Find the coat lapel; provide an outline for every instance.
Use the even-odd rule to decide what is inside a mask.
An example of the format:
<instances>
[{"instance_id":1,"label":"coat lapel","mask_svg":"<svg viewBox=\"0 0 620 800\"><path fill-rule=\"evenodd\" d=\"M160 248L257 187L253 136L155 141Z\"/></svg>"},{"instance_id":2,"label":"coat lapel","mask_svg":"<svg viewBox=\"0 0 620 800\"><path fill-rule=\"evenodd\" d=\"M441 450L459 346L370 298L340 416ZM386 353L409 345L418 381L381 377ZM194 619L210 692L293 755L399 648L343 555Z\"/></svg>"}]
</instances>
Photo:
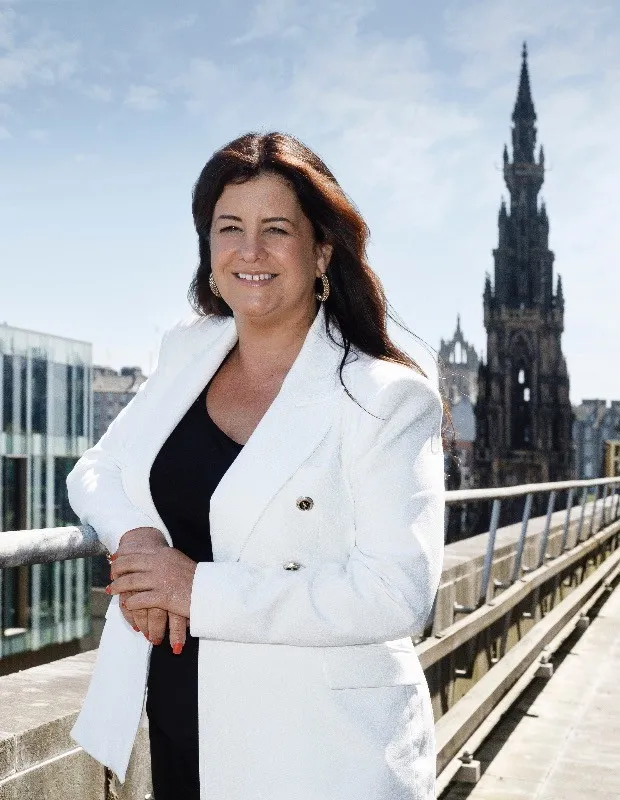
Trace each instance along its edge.
<instances>
[{"instance_id":1,"label":"coat lapel","mask_svg":"<svg viewBox=\"0 0 620 800\"><path fill-rule=\"evenodd\" d=\"M139 459L139 467L128 470L124 476L126 490L162 528L170 544L171 540L166 528L158 513L150 491L150 472L154 461L163 444L216 371L238 339L233 318L212 321L202 336L198 336L193 341L195 348L177 371L173 373L157 397L157 411L148 418L146 430L141 431L135 442L135 457ZM218 330L214 333L211 325L218 325ZM205 324L205 320L200 319L195 324Z\"/></svg>"},{"instance_id":2,"label":"coat lapel","mask_svg":"<svg viewBox=\"0 0 620 800\"><path fill-rule=\"evenodd\" d=\"M343 351L329 339L325 331L325 317L322 306L307 335L301 350L288 373L276 398L219 484L211 499L210 525L214 559L218 561L238 560L262 513L272 498L318 446L332 425L337 404L334 395L341 390L338 375L338 367Z\"/></svg>"},{"instance_id":3,"label":"coat lapel","mask_svg":"<svg viewBox=\"0 0 620 800\"><path fill-rule=\"evenodd\" d=\"M344 350L331 341L325 331L325 314L321 307L278 394L213 494L210 507L210 526L214 559L218 561L238 559L258 520L271 499L321 442L332 424L337 405L333 397L341 388L338 377L338 366ZM237 333L233 318L208 323L202 334L191 341L196 350L169 379L157 399L158 413L152 415L135 443L140 467L128 470L124 477L128 493L162 528L170 543L170 538L153 502L149 484L150 470L160 448L237 341ZM214 336L212 324L220 328Z\"/></svg>"}]
</instances>

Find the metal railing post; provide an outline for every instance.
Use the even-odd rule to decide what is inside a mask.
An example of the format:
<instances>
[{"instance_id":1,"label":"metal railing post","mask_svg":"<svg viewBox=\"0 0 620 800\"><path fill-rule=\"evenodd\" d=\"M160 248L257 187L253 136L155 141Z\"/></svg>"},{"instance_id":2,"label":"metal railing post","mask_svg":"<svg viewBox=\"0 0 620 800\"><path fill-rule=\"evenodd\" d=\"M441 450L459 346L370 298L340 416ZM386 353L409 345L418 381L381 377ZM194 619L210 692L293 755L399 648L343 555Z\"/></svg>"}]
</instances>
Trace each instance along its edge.
<instances>
[{"instance_id":1,"label":"metal railing post","mask_svg":"<svg viewBox=\"0 0 620 800\"><path fill-rule=\"evenodd\" d=\"M584 487L582 491L581 502L581 512L580 519L575 541L575 545L581 542L581 534L583 526L585 514L585 510L587 495L587 487Z\"/></svg>"},{"instance_id":2,"label":"metal railing post","mask_svg":"<svg viewBox=\"0 0 620 800\"><path fill-rule=\"evenodd\" d=\"M560 550L560 555L568 548L568 535L570 524L570 520L572 509L574 493L574 488L571 487L568 493L566 515Z\"/></svg>"},{"instance_id":3,"label":"metal railing post","mask_svg":"<svg viewBox=\"0 0 620 800\"><path fill-rule=\"evenodd\" d=\"M541 540L538 559L536 567L539 568L543 566L546 560L547 549L550 530L551 520L553 513L556 495L556 491L552 490L549 495L546 518L545 526Z\"/></svg>"},{"instance_id":4,"label":"metal railing post","mask_svg":"<svg viewBox=\"0 0 620 800\"><path fill-rule=\"evenodd\" d=\"M602 506L600 520L597 528L597 532L602 528L600 527L605 527L607 523L607 510L606 505L608 493L608 487L606 484L603 488Z\"/></svg>"},{"instance_id":5,"label":"metal railing post","mask_svg":"<svg viewBox=\"0 0 620 800\"><path fill-rule=\"evenodd\" d=\"M599 490L597 485L595 488L595 499L594 497L592 512L588 536L585 538L590 538L594 534L595 530L595 523L597 507L598 497Z\"/></svg>"},{"instance_id":6,"label":"metal railing post","mask_svg":"<svg viewBox=\"0 0 620 800\"><path fill-rule=\"evenodd\" d=\"M514 584L520 576L521 570L521 565L524 549L527 531L531 510L533 494L530 493L526 495L522 519L521 531L519 540L513 569L510 582L510 585Z\"/></svg>"},{"instance_id":7,"label":"metal railing post","mask_svg":"<svg viewBox=\"0 0 620 800\"><path fill-rule=\"evenodd\" d=\"M481 589L478 604L479 606L489 601L490 585L490 579L492 567L496 535L499 524L500 511L501 507L501 500L496 498L493 502L489 534L483 567Z\"/></svg>"}]
</instances>

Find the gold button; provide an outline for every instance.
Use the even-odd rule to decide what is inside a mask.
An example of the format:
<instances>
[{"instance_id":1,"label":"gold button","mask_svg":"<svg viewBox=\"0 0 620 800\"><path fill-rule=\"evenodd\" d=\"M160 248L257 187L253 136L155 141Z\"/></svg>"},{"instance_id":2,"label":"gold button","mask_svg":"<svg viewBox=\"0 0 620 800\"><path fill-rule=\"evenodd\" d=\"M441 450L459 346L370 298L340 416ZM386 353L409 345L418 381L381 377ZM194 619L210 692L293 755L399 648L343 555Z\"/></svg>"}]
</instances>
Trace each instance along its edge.
<instances>
[{"instance_id":1,"label":"gold button","mask_svg":"<svg viewBox=\"0 0 620 800\"><path fill-rule=\"evenodd\" d=\"M302 565L298 562L292 561L291 562L287 562L283 564L283 568L288 571L296 571L300 569Z\"/></svg>"},{"instance_id":2,"label":"gold button","mask_svg":"<svg viewBox=\"0 0 620 800\"><path fill-rule=\"evenodd\" d=\"M310 497L299 497L296 502L297 508L301 510L309 510L313 507L314 503L313 499Z\"/></svg>"}]
</instances>

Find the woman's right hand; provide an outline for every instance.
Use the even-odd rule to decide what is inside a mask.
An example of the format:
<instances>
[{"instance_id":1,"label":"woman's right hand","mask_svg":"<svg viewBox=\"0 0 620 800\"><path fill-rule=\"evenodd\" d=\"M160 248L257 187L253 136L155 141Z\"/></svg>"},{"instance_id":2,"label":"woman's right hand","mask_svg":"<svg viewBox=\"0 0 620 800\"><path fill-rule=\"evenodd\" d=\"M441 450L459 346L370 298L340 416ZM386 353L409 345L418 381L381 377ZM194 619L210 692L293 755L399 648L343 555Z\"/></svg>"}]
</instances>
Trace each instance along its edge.
<instances>
[{"instance_id":1,"label":"woman's right hand","mask_svg":"<svg viewBox=\"0 0 620 800\"><path fill-rule=\"evenodd\" d=\"M157 608L129 611L125 606L125 601L132 593L121 594L119 599L121 612L126 620L134 630L139 631L154 645L160 645L165 637L166 627L168 623L170 643L175 654L180 654L185 642L188 620L184 617ZM130 553L145 553L162 546L169 547L162 532L155 528L138 528L126 532L121 538L118 549L113 557Z\"/></svg>"}]
</instances>

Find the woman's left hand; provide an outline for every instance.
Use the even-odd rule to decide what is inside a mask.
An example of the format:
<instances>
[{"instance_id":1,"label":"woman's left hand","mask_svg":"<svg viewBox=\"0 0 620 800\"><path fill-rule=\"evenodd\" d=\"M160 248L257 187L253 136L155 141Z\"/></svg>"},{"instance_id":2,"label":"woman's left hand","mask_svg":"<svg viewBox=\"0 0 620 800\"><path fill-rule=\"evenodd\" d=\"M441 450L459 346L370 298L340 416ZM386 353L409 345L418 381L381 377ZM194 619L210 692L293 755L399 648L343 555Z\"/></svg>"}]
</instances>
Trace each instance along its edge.
<instances>
[{"instance_id":1,"label":"woman's left hand","mask_svg":"<svg viewBox=\"0 0 620 800\"><path fill-rule=\"evenodd\" d=\"M112 583L108 587L110 594L133 593L126 599L126 608L130 611L152 608L164 609L170 613L189 618L192 585L197 563L176 549L169 547L163 547L148 553L133 553L117 556L111 566Z\"/></svg>"}]
</instances>

